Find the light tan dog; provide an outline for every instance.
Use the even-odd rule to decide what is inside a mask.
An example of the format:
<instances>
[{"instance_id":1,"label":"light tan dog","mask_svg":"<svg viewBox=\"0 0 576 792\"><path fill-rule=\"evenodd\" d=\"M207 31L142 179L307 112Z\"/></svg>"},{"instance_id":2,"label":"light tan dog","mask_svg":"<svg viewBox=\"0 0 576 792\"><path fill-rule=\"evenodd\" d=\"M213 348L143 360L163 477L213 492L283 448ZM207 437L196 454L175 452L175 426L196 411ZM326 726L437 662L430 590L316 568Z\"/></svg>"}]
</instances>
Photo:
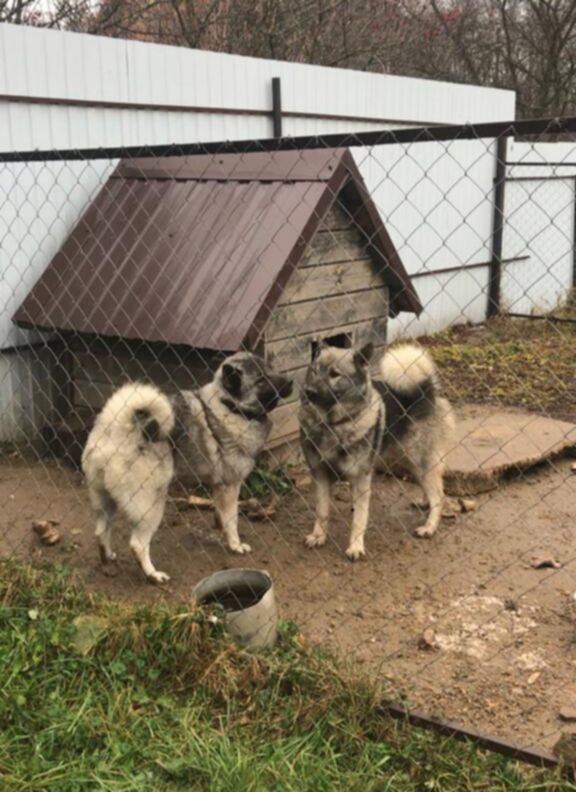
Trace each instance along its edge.
<instances>
[{"instance_id":1,"label":"light tan dog","mask_svg":"<svg viewBox=\"0 0 576 792\"><path fill-rule=\"evenodd\" d=\"M169 485L174 476L193 485L203 483L212 487L217 518L224 531L230 549L237 553L248 553L251 547L241 541L238 532L238 501L241 484L250 473L268 437L271 427L269 415L280 399L291 394L292 382L284 376L275 374L262 359L248 352L241 352L227 358L219 368L212 382L195 391L181 391L175 396L168 396L154 386L138 383L124 385L109 399L96 421L83 453L82 466L87 481L90 499L96 515L96 530L103 562L116 560L111 543L111 522L118 509L126 515L132 526L130 546L148 579L160 584L169 579L167 574L156 569L150 559L150 543L162 519Z\"/></svg>"}]
</instances>

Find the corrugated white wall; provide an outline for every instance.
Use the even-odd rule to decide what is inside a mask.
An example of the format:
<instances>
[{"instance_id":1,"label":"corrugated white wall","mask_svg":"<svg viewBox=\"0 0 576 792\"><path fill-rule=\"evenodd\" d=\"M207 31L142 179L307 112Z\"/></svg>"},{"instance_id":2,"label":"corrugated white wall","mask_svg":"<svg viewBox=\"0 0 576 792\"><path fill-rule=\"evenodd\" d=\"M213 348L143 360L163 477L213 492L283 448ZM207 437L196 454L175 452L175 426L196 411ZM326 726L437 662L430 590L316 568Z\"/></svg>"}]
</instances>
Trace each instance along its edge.
<instances>
[{"instance_id":1,"label":"corrugated white wall","mask_svg":"<svg viewBox=\"0 0 576 792\"><path fill-rule=\"evenodd\" d=\"M241 57L18 26L0 25L0 151L144 145L258 138L271 136L271 77L281 77L285 135L323 134L431 124L510 120L514 115L514 96L511 92ZM493 162L491 144L480 143L422 144L355 151L355 156L410 273L484 259L490 231L490 197ZM0 349L35 341L35 335L13 328L10 318L116 163L108 161L0 165ZM419 322L404 318L394 321L391 333L431 331L459 318L482 318L486 274L481 269L465 273L420 278L415 282L427 310ZM17 393L21 405L30 379L22 375L24 358L3 358L2 395ZM0 438L10 438L21 432L21 414L33 412L18 408L0 413Z\"/></svg>"},{"instance_id":2,"label":"corrugated white wall","mask_svg":"<svg viewBox=\"0 0 576 792\"><path fill-rule=\"evenodd\" d=\"M505 264L502 280L502 300L504 308L511 312L540 314L548 312L564 302L569 294L573 284L575 237L576 145L568 143L525 143L511 142L508 151L509 163L505 195L505 222L503 254L505 258L528 256L527 261Z\"/></svg>"},{"instance_id":3,"label":"corrugated white wall","mask_svg":"<svg viewBox=\"0 0 576 792\"><path fill-rule=\"evenodd\" d=\"M414 282L425 309L421 316L401 315L390 323L390 338L403 334L415 335L433 332L457 321L480 321L485 318L487 299L488 266L457 272L444 272L437 275L425 274L463 265L487 264L491 254L493 183L495 163L495 142L490 140L473 140L377 147L357 155L365 180L410 275L417 275Z\"/></svg>"},{"instance_id":4,"label":"corrugated white wall","mask_svg":"<svg viewBox=\"0 0 576 792\"><path fill-rule=\"evenodd\" d=\"M55 100L73 100L212 109L213 113L195 113L99 108L87 112L85 108L25 104L3 104L1 109L0 150L127 145L264 137L272 134L271 119L264 114L271 110L271 78L281 77L284 112L388 120L393 126L405 124L456 123L510 120L514 112L514 96L512 92L300 64L288 63L4 24L0 26L0 95ZM346 122L289 117L285 122L285 134L320 134L331 131L359 131ZM260 113L255 116L218 115L217 108Z\"/></svg>"}]
</instances>

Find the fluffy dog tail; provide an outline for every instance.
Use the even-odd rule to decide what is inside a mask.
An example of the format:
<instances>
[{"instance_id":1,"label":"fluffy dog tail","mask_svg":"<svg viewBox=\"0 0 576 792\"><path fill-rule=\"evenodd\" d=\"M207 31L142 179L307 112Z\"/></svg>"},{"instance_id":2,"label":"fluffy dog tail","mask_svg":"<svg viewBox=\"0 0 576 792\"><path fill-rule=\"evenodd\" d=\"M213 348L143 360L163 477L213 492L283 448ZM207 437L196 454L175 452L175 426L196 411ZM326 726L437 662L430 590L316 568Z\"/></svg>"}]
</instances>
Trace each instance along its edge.
<instances>
[{"instance_id":1,"label":"fluffy dog tail","mask_svg":"<svg viewBox=\"0 0 576 792\"><path fill-rule=\"evenodd\" d=\"M150 442L155 442L168 439L175 426L175 416L173 407L168 397L155 386L142 383L130 383L123 386L111 396L105 405L99 417L98 421L101 426L117 427L124 436L128 437L136 431L145 439Z\"/></svg>"},{"instance_id":2,"label":"fluffy dog tail","mask_svg":"<svg viewBox=\"0 0 576 792\"><path fill-rule=\"evenodd\" d=\"M381 361L380 368L381 377L387 388L403 406L406 411L415 413L424 412L433 407L438 392L438 383L436 367L430 355L421 347L412 343L406 343L388 350Z\"/></svg>"}]
</instances>

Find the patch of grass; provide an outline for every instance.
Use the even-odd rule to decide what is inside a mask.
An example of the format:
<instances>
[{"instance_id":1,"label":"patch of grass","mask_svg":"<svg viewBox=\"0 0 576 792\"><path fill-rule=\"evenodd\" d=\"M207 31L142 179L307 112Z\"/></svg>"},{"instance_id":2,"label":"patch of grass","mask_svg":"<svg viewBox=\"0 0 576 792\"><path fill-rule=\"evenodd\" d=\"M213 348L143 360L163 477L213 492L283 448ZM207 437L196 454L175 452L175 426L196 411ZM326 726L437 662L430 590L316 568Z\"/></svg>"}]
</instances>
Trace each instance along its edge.
<instances>
[{"instance_id":1,"label":"patch of grass","mask_svg":"<svg viewBox=\"0 0 576 792\"><path fill-rule=\"evenodd\" d=\"M288 465L282 464L272 468L262 465L257 465L242 485L240 496L242 500L253 498L264 501L275 495L284 495L289 493L293 485L288 473ZM195 493L200 496L210 498L211 494L210 488L200 485L195 489Z\"/></svg>"},{"instance_id":2,"label":"patch of grass","mask_svg":"<svg viewBox=\"0 0 576 792\"><path fill-rule=\"evenodd\" d=\"M282 464L273 468L269 468L261 465L257 465L242 486L240 498L256 498L263 501L273 495L286 495L292 488L292 482L288 474L288 465Z\"/></svg>"},{"instance_id":3,"label":"patch of grass","mask_svg":"<svg viewBox=\"0 0 576 792\"><path fill-rule=\"evenodd\" d=\"M512 319L496 319L481 326L454 328L421 341L430 347L439 366L446 395L455 402L491 403L525 408L564 419L576 420L576 382L574 360L574 352L576 341L576 324L559 324L551 321Z\"/></svg>"},{"instance_id":4,"label":"patch of grass","mask_svg":"<svg viewBox=\"0 0 576 792\"><path fill-rule=\"evenodd\" d=\"M11 562L0 563L0 788L5 792L108 790L127 792L179 790L217 792L373 792L499 790L567 790L576 788L550 773L532 771L463 744L441 739L378 716L373 708L381 693L373 684L349 672L340 659L305 645L294 624L283 624L278 646L256 656L240 650L200 611L118 605L87 593L70 579L64 569L41 569ZM87 642L77 640L84 624L98 624Z\"/></svg>"}]
</instances>

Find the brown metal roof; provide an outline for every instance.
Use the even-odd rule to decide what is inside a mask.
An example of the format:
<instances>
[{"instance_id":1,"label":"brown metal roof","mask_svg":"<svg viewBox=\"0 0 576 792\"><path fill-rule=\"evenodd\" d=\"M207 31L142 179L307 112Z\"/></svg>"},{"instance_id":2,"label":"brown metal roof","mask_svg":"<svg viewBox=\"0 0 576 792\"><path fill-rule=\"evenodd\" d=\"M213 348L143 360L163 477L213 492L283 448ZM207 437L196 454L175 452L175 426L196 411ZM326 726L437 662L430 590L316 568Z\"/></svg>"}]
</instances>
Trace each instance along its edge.
<instances>
[{"instance_id":1,"label":"brown metal roof","mask_svg":"<svg viewBox=\"0 0 576 792\"><path fill-rule=\"evenodd\" d=\"M330 206L338 195L369 241L369 247L391 289L392 311L421 312L420 302L365 187L351 155L345 149L254 154L131 160L122 161L13 317L18 325L186 345L208 349L233 350L257 340L289 277Z\"/></svg>"}]
</instances>

